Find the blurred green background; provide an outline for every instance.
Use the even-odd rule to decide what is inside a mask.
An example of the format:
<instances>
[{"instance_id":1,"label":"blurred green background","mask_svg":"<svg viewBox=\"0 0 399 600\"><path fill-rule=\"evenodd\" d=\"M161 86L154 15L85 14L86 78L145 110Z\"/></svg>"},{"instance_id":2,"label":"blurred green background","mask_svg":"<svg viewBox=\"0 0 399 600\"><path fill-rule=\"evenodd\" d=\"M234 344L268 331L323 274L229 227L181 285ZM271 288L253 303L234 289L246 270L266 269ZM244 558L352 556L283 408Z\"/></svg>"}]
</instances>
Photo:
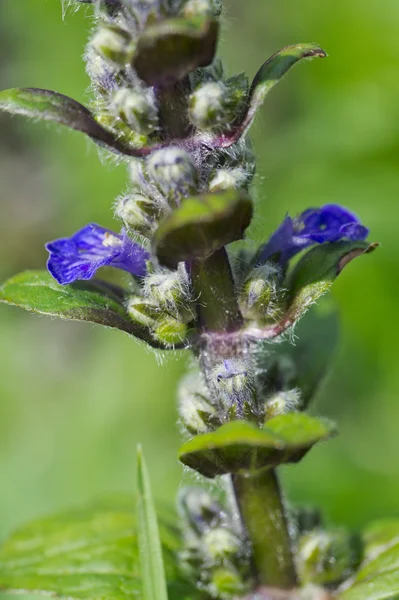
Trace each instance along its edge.
<instances>
[{"instance_id":1,"label":"blurred green background","mask_svg":"<svg viewBox=\"0 0 399 600\"><path fill-rule=\"evenodd\" d=\"M229 73L245 70L251 77L270 54L288 43L316 41L326 49L330 58L300 65L271 93L251 133L260 159L254 192L257 203L257 223L253 229L255 239L264 239L288 212L292 214L314 205L338 201L358 213L383 249L351 266L336 284L334 293L342 312L342 342L333 371L319 395L313 410L338 420L342 436L312 451L302 463L283 472L289 497L293 502L320 503L330 521L357 527L374 517L399 514L399 391L397 299L399 295L398 263L399 177L399 46L397 42L399 3L395 0L345 0L303 1L228 0L220 48ZM0 306L0 536L30 518L115 491L133 490L135 445L143 442L157 497L172 503L184 473L175 458L179 443L174 393L176 384L188 359L178 355L163 361L121 333L81 324L54 321ZM45 262L44 241L72 233L91 220L112 227L111 203L126 185L124 168L100 162L95 146L79 135L66 130L3 117L0 121L0 279L26 268L41 268ZM63 21L60 0L0 0L0 87L31 86L53 89L85 102L88 82L81 57L90 25L89 10L67 11Z\"/></svg>"}]
</instances>

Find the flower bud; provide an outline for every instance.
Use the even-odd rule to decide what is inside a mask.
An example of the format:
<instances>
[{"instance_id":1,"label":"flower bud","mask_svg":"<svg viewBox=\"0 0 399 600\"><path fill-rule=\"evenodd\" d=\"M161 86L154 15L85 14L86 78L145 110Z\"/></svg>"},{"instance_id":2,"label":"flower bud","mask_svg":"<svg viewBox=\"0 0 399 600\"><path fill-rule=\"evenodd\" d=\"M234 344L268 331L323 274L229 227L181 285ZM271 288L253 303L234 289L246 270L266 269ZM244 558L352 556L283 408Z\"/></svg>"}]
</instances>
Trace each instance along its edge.
<instances>
[{"instance_id":1,"label":"flower bud","mask_svg":"<svg viewBox=\"0 0 399 600\"><path fill-rule=\"evenodd\" d=\"M201 377L197 375L190 374L184 377L179 387L178 395L179 413L182 424L190 434L195 435L205 433L215 428L218 423L217 412L216 408L211 403L208 398L208 391Z\"/></svg>"},{"instance_id":2,"label":"flower bud","mask_svg":"<svg viewBox=\"0 0 399 600\"><path fill-rule=\"evenodd\" d=\"M212 0L188 0L184 6L183 15L188 18L199 16L215 16L215 8L214 4Z\"/></svg>"},{"instance_id":3,"label":"flower bud","mask_svg":"<svg viewBox=\"0 0 399 600\"><path fill-rule=\"evenodd\" d=\"M158 210L153 201L142 194L138 193L132 193L134 194L120 197L117 201L115 211L115 215L123 221L126 227L130 228L144 235L151 233L157 224L157 220Z\"/></svg>"},{"instance_id":4,"label":"flower bud","mask_svg":"<svg viewBox=\"0 0 399 600\"><path fill-rule=\"evenodd\" d=\"M156 339L167 346L172 347L181 343L185 340L188 332L188 328L186 324L169 315L162 315L158 320L153 329L153 334Z\"/></svg>"},{"instance_id":5,"label":"flower bud","mask_svg":"<svg viewBox=\"0 0 399 600\"><path fill-rule=\"evenodd\" d=\"M127 307L127 311L131 319L135 322L141 325L151 328L155 327L157 322L158 316L157 308L150 302L144 298L137 296L139 297L133 297L128 300Z\"/></svg>"},{"instance_id":6,"label":"flower bud","mask_svg":"<svg viewBox=\"0 0 399 600\"><path fill-rule=\"evenodd\" d=\"M342 530L322 531L324 530L315 530L302 537L299 543L297 558L297 566L300 578L302 583L314 583L319 585L336 584L347 578L358 565L361 559L361 544L359 538Z\"/></svg>"},{"instance_id":7,"label":"flower bud","mask_svg":"<svg viewBox=\"0 0 399 600\"><path fill-rule=\"evenodd\" d=\"M208 589L212 597L224 600L231 600L232 598L241 597L245 591L245 587L241 576L231 565L230 567L218 568L213 571Z\"/></svg>"},{"instance_id":8,"label":"flower bud","mask_svg":"<svg viewBox=\"0 0 399 600\"><path fill-rule=\"evenodd\" d=\"M247 185L248 179L245 170L237 167L238 168L229 169L225 168L216 170L210 180L208 186L210 192L216 192L234 188L234 189L243 188Z\"/></svg>"},{"instance_id":9,"label":"flower bud","mask_svg":"<svg viewBox=\"0 0 399 600\"><path fill-rule=\"evenodd\" d=\"M158 113L154 95L150 89L146 90L137 90L129 88L120 88L112 97L110 105L110 110L115 116L120 118L125 123L134 130L140 133L149 134L158 128Z\"/></svg>"},{"instance_id":10,"label":"flower bud","mask_svg":"<svg viewBox=\"0 0 399 600\"><path fill-rule=\"evenodd\" d=\"M228 529L221 527L211 529L204 534L202 540L204 547L204 552L208 557L211 562L222 562L228 560L234 560L241 551L241 540L232 532Z\"/></svg>"},{"instance_id":11,"label":"flower bud","mask_svg":"<svg viewBox=\"0 0 399 600\"><path fill-rule=\"evenodd\" d=\"M212 81L201 84L197 88L191 95L189 99L189 109L188 113L191 121L196 127L203 130L223 128L233 122L241 110L243 101L246 95L246 90L239 76L236 78L232 78L224 83L220 81Z\"/></svg>"},{"instance_id":12,"label":"flower bud","mask_svg":"<svg viewBox=\"0 0 399 600\"><path fill-rule=\"evenodd\" d=\"M254 268L243 284L239 299L242 312L246 318L257 320L264 320L268 318L273 318L277 316L277 292L276 279L279 271L273 266L268 264Z\"/></svg>"},{"instance_id":13,"label":"flower bud","mask_svg":"<svg viewBox=\"0 0 399 600\"><path fill-rule=\"evenodd\" d=\"M163 194L171 200L176 202L182 198L196 193L197 187L197 172L194 164L189 154L180 148L174 147L161 149L153 153L148 160L147 165L147 171L149 176Z\"/></svg>"},{"instance_id":14,"label":"flower bud","mask_svg":"<svg viewBox=\"0 0 399 600\"><path fill-rule=\"evenodd\" d=\"M132 51L132 40L130 34L126 31L118 27L110 25L103 25L97 31L91 41L91 46L98 54L111 63L117 65L124 65L129 61L129 57Z\"/></svg>"},{"instance_id":15,"label":"flower bud","mask_svg":"<svg viewBox=\"0 0 399 600\"><path fill-rule=\"evenodd\" d=\"M191 297L188 277L184 266L180 265L178 269L173 271L166 269L159 270L147 276L144 282L144 293L147 298L161 309L186 322L193 321L194 314L191 308Z\"/></svg>"},{"instance_id":16,"label":"flower bud","mask_svg":"<svg viewBox=\"0 0 399 600\"><path fill-rule=\"evenodd\" d=\"M217 501L213 499L211 495L202 488L196 487L189 487L183 489L179 496L179 507L180 513L185 522L197 535L201 535L208 530L220 525L223 517L223 508Z\"/></svg>"},{"instance_id":17,"label":"flower bud","mask_svg":"<svg viewBox=\"0 0 399 600\"><path fill-rule=\"evenodd\" d=\"M300 392L297 388L292 390L282 391L276 394L265 403L265 420L268 420L276 416L293 412L299 408L301 399Z\"/></svg>"},{"instance_id":18,"label":"flower bud","mask_svg":"<svg viewBox=\"0 0 399 600\"><path fill-rule=\"evenodd\" d=\"M254 395L254 380L252 372L243 360L235 359L226 359L212 370L212 381L217 395L224 406L228 409L232 409L231 418L243 418L245 413L253 401Z\"/></svg>"}]
</instances>

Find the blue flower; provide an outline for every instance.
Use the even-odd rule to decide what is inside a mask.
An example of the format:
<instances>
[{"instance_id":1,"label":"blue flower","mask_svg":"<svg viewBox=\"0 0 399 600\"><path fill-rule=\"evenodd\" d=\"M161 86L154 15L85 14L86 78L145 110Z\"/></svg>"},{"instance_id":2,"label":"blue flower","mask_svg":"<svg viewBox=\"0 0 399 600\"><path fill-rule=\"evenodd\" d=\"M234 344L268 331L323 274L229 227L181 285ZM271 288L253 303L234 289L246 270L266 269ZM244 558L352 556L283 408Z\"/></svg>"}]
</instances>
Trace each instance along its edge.
<instances>
[{"instance_id":1,"label":"blue flower","mask_svg":"<svg viewBox=\"0 0 399 600\"><path fill-rule=\"evenodd\" d=\"M307 210L297 217L293 219L287 216L265 245L261 248L257 258L257 265L263 264L273 256L281 263L284 263L302 250L312 245L336 242L344 240L351 241L358 241L365 240L369 232L367 228L363 226L355 215L339 205L329 204L320 208Z\"/></svg>"},{"instance_id":2,"label":"blue flower","mask_svg":"<svg viewBox=\"0 0 399 600\"><path fill-rule=\"evenodd\" d=\"M50 254L47 264L48 271L62 285L69 284L77 280L87 280L92 278L100 267L111 266L127 271L142 278L146 273L146 262L149 258L148 252L138 244L129 238L125 232L119 235L96 224L89 224L69 238L63 238L47 243L46 248Z\"/></svg>"}]
</instances>

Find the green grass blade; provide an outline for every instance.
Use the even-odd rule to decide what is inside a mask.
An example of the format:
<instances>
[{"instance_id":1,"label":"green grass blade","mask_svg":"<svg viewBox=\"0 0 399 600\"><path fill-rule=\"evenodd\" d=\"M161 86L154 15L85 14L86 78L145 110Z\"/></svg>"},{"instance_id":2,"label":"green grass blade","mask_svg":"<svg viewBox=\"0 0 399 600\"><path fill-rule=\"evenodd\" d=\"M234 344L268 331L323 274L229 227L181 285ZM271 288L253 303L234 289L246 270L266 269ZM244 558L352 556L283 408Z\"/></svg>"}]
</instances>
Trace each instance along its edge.
<instances>
[{"instance_id":1,"label":"green grass blade","mask_svg":"<svg viewBox=\"0 0 399 600\"><path fill-rule=\"evenodd\" d=\"M167 587L159 532L154 502L152 496L149 477L145 461L142 452L140 445L137 451L137 487L138 491L137 506L137 523L138 531L139 551L144 600L168 600Z\"/></svg>"}]
</instances>

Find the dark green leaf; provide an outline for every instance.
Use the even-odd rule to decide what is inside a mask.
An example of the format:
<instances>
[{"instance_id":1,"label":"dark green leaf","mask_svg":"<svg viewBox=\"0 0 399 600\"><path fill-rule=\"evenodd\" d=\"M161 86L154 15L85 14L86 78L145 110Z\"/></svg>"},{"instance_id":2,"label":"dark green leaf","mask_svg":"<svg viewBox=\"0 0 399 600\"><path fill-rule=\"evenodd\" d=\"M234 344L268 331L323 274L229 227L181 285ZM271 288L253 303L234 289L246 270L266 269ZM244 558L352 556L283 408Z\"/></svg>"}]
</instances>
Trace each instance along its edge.
<instances>
[{"instance_id":1,"label":"dark green leaf","mask_svg":"<svg viewBox=\"0 0 399 600\"><path fill-rule=\"evenodd\" d=\"M137 508L138 537L141 574L143 585L143 600L167 600L168 597L163 560L161 542L159 532L156 512L151 490L151 486L147 469L140 447L138 450L137 473L137 487L138 491Z\"/></svg>"},{"instance_id":2,"label":"dark green leaf","mask_svg":"<svg viewBox=\"0 0 399 600\"><path fill-rule=\"evenodd\" d=\"M138 325L130 320L123 303L124 291L99 280L83 281L65 286L59 285L47 271L28 271L17 275L6 281L0 289L0 301L37 313L64 319L93 322L105 326L119 329L144 341L153 346L159 347L147 329Z\"/></svg>"},{"instance_id":3,"label":"dark green leaf","mask_svg":"<svg viewBox=\"0 0 399 600\"><path fill-rule=\"evenodd\" d=\"M244 232L251 220L253 209L252 203L249 197L245 192L232 189L224 192L199 196L185 199L179 208L163 221L156 232L154 238L154 250L161 264L174 268L181 261L196 259L204 259L223 246L243 237Z\"/></svg>"},{"instance_id":4,"label":"dark green leaf","mask_svg":"<svg viewBox=\"0 0 399 600\"><path fill-rule=\"evenodd\" d=\"M222 426L214 432L198 436L185 443L178 454L182 463L210 478L227 473L237 473L256 470L266 467L274 467L286 462L297 462L319 441L326 439L334 433L335 429L331 424L300 413L292 413L276 417L267 422L267 426L261 429L248 422L242 421L234 421Z\"/></svg>"},{"instance_id":5,"label":"dark green leaf","mask_svg":"<svg viewBox=\"0 0 399 600\"><path fill-rule=\"evenodd\" d=\"M278 344L272 344L266 340L258 344L256 355L257 367L260 374L261 383L268 392L278 392L289 389L298 388L301 393L301 408L305 408L316 392L320 384L332 365L339 337L339 318L337 312L330 302L323 302L311 308L295 329L295 340L285 340Z\"/></svg>"},{"instance_id":6,"label":"dark green leaf","mask_svg":"<svg viewBox=\"0 0 399 600\"><path fill-rule=\"evenodd\" d=\"M131 600L142 598L141 591L142 586L135 523L133 498L113 498L103 503L37 521L17 531L0 549L0 590L12 593L35 593L63 597L72 600ZM180 575L176 560L176 552L180 542L173 529L164 525L160 529L169 589L170 600L194 600L198 597L193 589Z\"/></svg>"},{"instance_id":7,"label":"dark green leaf","mask_svg":"<svg viewBox=\"0 0 399 600\"><path fill-rule=\"evenodd\" d=\"M399 520L390 520L372 525L365 533L364 540L366 545L364 562L354 577L344 585L341 593L337 596L338 600L372 600L395 599L399 598Z\"/></svg>"},{"instance_id":8,"label":"dark green leaf","mask_svg":"<svg viewBox=\"0 0 399 600\"><path fill-rule=\"evenodd\" d=\"M133 60L133 66L140 78L149 85L170 85L182 79L198 67L210 64L213 60L216 48L218 33L218 20L199 17L191 19L176 18L172 19L165 19L145 28L138 41Z\"/></svg>"},{"instance_id":9,"label":"dark green leaf","mask_svg":"<svg viewBox=\"0 0 399 600\"><path fill-rule=\"evenodd\" d=\"M0 110L13 114L17 114L49 121L60 123L87 135L98 144L107 148L111 151L132 156L142 156L149 152L145 149L141 149L130 146L115 138L115 136L99 124L88 109L76 101L66 96L52 91L33 88L16 88L0 92Z\"/></svg>"}]
</instances>

